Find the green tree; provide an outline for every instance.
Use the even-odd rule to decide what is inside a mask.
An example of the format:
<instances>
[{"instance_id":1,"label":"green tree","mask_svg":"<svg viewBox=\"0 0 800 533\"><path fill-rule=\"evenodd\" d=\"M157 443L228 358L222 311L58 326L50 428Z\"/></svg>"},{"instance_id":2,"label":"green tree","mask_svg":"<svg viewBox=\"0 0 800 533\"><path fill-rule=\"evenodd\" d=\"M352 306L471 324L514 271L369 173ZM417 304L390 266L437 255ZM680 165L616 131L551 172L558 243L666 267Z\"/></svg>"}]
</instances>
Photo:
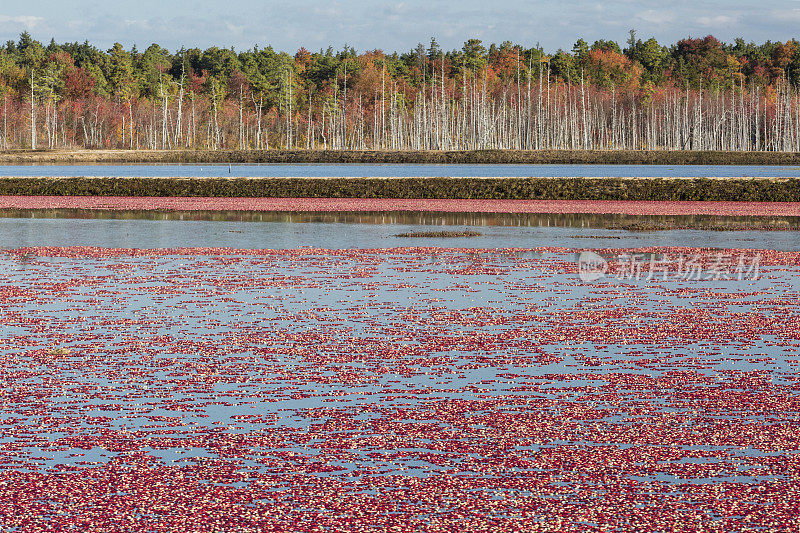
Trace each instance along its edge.
<instances>
[{"instance_id":1,"label":"green tree","mask_svg":"<svg viewBox=\"0 0 800 533\"><path fill-rule=\"evenodd\" d=\"M464 43L462 50L464 54L464 64L467 69L473 72L478 72L482 70L486 64L487 58L487 50L483 45L481 40L477 39L470 39Z\"/></svg>"},{"instance_id":2,"label":"green tree","mask_svg":"<svg viewBox=\"0 0 800 533\"><path fill-rule=\"evenodd\" d=\"M122 100L129 101L134 95L134 85L133 62L130 53L127 52L120 43L115 43L109 51L109 66L108 79L111 91L116 96Z\"/></svg>"},{"instance_id":3,"label":"green tree","mask_svg":"<svg viewBox=\"0 0 800 533\"><path fill-rule=\"evenodd\" d=\"M574 56L581 62L585 61L588 55L590 49L588 43L584 39L580 38L574 45L572 51Z\"/></svg>"},{"instance_id":4,"label":"green tree","mask_svg":"<svg viewBox=\"0 0 800 533\"><path fill-rule=\"evenodd\" d=\"M163 82L163 74L172 67L171 54L157 44L153 44L144 51L134 68L134 75L139 88L139 92L148 97L160 97L161 85Z\"/></svg>"},{"instance_id":5,"label":"green tree","mask_svg":"<svg viewBox=\"0 0 800 533\"><path fill-rule=\"evenodd\" d=\"M32 38L28 32L23 32L20 36L19 42L16 48L18 54L19 62L26 70L37 69L41 67L45 57L45 51L41 44Z\"/></svg>"},{"instance_id":6,"label":"green tree","mask_svg":"<svg viewBox=\"0 0 800 533\"><path fill-rule=\"evenodd\" d=\"M562 50L560 50L550 59L550 64L553 74L565 80L570 80L574 82L580 78L580 71L576 67L576 61L574 57Z\"/></svg>"},{"instance_id":7,"label":"green tree","mask_svg":"<svg viewBox=\"0 0 800 533\"><path fill-rule=\"evenodd\" d=\"M664 72L668 65L669 55L669 51L666 47L662 47L655 38L652 37L644 42L637 40L632 47L626 50L626 55L631 59L640 63L643 67L642 80L643 83L650 82L657 84L661 84L664 80Z\"/></svg>"},{"instance_id":8,"label":"green tree","mask_svg":"<svg viewBox=\"0 0 800 533\"><path fill-rule=\"evenodd\" d=\"M439 58L442 53L441 48L434 37L431 37L430 44L427 50L427 58L431 61Z\"/></svg>"},{"instance_id":9,"label":"green tree","mask_svg":"<svg viewBox=\"0 0 800 533\"><path fill-rule=\"evenodd\" d=\"M605 40L601 39L594 42L591 47L591 51L613 52L617 54L622 54L622 51L619 46L618 43L612 40Z\"/></svg>"}]
</instances>

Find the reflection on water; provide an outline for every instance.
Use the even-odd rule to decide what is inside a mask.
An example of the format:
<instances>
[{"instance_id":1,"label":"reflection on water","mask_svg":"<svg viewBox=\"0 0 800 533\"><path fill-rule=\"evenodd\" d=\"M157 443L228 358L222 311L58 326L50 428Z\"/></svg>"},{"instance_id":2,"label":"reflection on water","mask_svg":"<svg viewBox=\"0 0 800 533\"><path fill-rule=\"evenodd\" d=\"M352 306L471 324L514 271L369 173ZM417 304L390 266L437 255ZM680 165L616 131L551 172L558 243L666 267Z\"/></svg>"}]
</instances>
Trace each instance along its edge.
<instances>
[{"instance_id":1,"label":"reflection on water","mask_svg":"<svg viewBox=\"0 0 800 533\"><path fill-rule=\"evenodd\" d=\"M417 213L258 213L236 212L227 213L177 212L74 212L74 218L52 218L54 212L32 212L6 213L0 220L0 249L36 246L83 246L143 248L219 247L257 249L289 249L307 247L335 249L428 246L471 248L533 248L537 247L610 248L669 246L800 250L800 231L765 231L759 223L742 217L713 221L712 230L701 225L710 217L650 217L645 220L621 215L492 215ZM399 234L443 231L466 231L480 227L479 236L453 238L433 236L399 238ZM773 220L774 224L796 229L799 221L787 218ZM668 229L680 218L682 226L693 229ZM727 231L717 231L726 224Z\"/></svg>"},{"instance_id":2,"label":"reflection on water","mask_svg":"<svg viewBox=\"0 0 800 533\"><path fill-rule=\"evenodd\" d=\"M136 210L96 210L59 208L55 209L0 209L0 218L128 220L262 222L299 223L389 224L451 226L561 227L643 230L657 230L685 228L715 230L800 230L800 217L762 217L742 216L589 214L481 213L421 212L288 212L230 210L226 211Z\"/></svg>"}]
</instances>

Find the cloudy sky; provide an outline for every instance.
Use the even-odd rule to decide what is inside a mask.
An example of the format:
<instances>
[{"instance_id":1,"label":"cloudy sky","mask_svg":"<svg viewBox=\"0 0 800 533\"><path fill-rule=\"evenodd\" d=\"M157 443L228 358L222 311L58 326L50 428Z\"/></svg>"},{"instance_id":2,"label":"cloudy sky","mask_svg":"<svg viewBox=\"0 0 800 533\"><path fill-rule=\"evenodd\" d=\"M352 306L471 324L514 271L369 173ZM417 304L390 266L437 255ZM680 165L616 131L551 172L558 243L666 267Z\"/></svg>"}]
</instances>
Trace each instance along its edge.
<instances>
[{"instance_id":1,"label":"cloudy sky","mask_svg":"<svg viewBox=\"0 0 800 533\"><path fill-rule=\"evenodd\" d=\"M435 0L407 0L391 2L352 0L332 0L325 2L306 0L138 0L115 6L106 1L27 0L0 4L0 41L15 39L25 29L43 43L54 37L58 42L87 40L106 50L117 40L127 47L135 43L141 50L154 41L172 50L185 46L204 48L213 45L246 49L271 45L277 49L292 52L301 46L314 50L332 45L338 50L346 43L360 51L375 49L404 51L435 36L444 49L460 48L466 39L476 37L488 43L509 40L531 47L538 42L548 50L569 49L579 36L590 42L601 37L624 43L629 29L635 28L641 38L655 36L661 43L672 43L683 37L713 35L728 42L739 36L758 42L800 37L800 0L670 0L603 0L595 2L572 0L462 0L458 2Z\"/></svg>"}]
</instances>

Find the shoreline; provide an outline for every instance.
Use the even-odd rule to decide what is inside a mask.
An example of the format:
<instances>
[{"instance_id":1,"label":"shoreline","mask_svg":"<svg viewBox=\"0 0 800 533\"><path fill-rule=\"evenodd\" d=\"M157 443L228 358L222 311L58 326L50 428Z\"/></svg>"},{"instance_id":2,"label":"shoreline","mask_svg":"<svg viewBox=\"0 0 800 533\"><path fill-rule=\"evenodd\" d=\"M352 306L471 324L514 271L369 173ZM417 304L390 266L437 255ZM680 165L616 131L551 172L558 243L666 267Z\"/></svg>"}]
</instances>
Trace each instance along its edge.
<instances>
[{"instance_id":1,"label":"shoreline","mask_svg":"<svg viewBox=\"0 0 800 533\"><path fill-rule=\"evenodd\" d=\"M314 163L345 164L349 163L454 164L563 164L716 165L800 165L800 152L767 152L628 150L516 150L418 151L340 150L277 150L18 150L0 151L0 165L25 164L151 164L166 163L174 164L209 163Z\"/></svg>"}]
</instances>

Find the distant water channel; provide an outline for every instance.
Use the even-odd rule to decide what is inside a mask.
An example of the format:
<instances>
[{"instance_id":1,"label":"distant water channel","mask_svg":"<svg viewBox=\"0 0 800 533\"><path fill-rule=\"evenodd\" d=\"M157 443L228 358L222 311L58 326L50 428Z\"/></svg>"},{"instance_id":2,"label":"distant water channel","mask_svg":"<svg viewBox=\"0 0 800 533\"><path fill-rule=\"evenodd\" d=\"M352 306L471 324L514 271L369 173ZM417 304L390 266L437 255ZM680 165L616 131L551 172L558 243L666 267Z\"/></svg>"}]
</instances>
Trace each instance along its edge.
<instances>
[{"instance_id":1,"label":"distant water channel","mask_svg":"<svg viewBox=\"0 0 800 533\"><path fill-rule=\"evenodd\" d=\"M569 177L577 176L596 177L800 177L800 166L717 165L566 165L492 164L231 164L172 164L82 165L10 165L0 166L0 176L106 176L129 177L367 177Z\"/></svg>"}]
</instances>

